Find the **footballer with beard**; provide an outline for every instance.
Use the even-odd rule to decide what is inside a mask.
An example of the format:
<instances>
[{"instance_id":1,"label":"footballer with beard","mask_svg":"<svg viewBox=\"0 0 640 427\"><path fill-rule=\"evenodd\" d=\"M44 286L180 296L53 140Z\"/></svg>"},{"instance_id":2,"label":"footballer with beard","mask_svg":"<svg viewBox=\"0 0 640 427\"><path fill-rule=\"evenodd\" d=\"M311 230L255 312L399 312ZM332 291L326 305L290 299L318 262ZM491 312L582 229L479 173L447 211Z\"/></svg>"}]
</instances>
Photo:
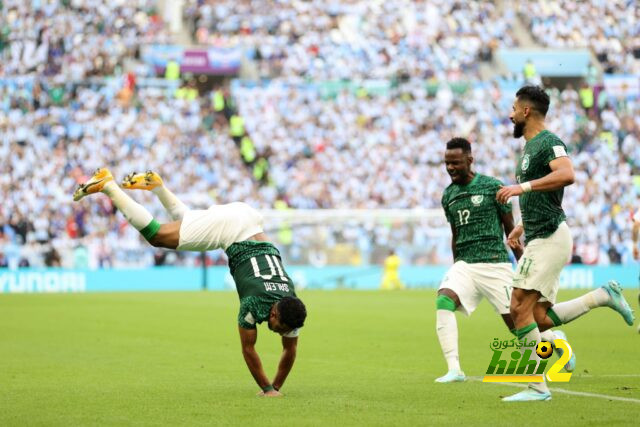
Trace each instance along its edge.
<instances>
[{"instance_id":1,"label":"footballer with beard","mask_svg":"<svg viewBox=\"0 0 640 427\"><path fill-rule=\"evenodd\" d=\"M518 90L510 117L514 127L514 138L524 137L525 144L516 167L516 177L518 184L502 187L497 193L496 200L503 205L513 196L519 196L522 219L508 236L508 244L512 247L520 245L520 237L525 234L525 248L516 268L511 299L510 312L514 322L518 339L540 342L540 331L567 323L597 307L609 307L618 312L629 326L633 324L634 316L616 281L610 281L605 285L578 298L556 304L560 273L571 257L573 242L562 206L564 187L571 185L575 181L573 165L563 142L558 136L546 129L545 119L550 103L549 95L539 86L525 86ZM542 401L551 399L551 395L545 382L529 383L528 388L512 396L505 397L503 401Z\"/></svg>"}]
</instances>

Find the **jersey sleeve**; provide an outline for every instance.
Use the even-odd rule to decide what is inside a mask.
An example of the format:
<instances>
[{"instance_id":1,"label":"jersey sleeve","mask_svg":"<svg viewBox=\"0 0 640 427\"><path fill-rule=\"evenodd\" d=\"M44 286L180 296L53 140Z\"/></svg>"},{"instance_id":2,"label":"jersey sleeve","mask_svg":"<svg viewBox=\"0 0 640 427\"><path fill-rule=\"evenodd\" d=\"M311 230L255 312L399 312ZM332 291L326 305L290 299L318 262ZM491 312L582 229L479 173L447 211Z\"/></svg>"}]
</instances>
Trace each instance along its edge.
<instances>
[{"instance_id":1,"label":"jersey sleeve","mask_svg":"<svg viewBox=\"0 0 640 427\"><path fill-rule=\"evenodd\" d=\"M496 201L499 213L504 214L511 213L512 211L512 206L511 202L508 202L505 204L500 203Z\"/></svg>"},{"instance_id":2,"label":"jersey sleeve","mask_svg":"<svg viewBox=\"0 0 640 427\"><path fill-rule=\"evenodd\" d=\"M633 217L633 220L636 222L640 222L640 208L635 214Z\"/></svg>"},{"instance_id":3,"label":"jersey sleeve","mask_svg":"<svg viewBox=\"0 0 640 427\"><path fill-rule=\"evenodd\" d=\"M238 324L241 328L246 329L256 329L256 321L255 316L251 313L249 304L245 302L241 301L240 306L238 317Z\"/></svg>"},{"instance_id":4,"label":"jersey sleeve","mask_svg":"<svg viewBox=\"0 0 640 427\"><path fill-rule=\"evenodd\" d=\"M512 206L511 202L507 202L506 204L499 203L496 199L496 195L499 190L503 185L503 183L495 178L495 191L492 195L493 199L494 199L499 213L502 214L508 213L512 212Z\"/></svg>"},{"instance_id":5,"label":"jersey sleeve","mask_svg":"<svg viewBox=\"0 0 640 427\"><path fill-rule=\"evenodd\" d=\"M453 223L449 215L447 207L448 207L448 195L446 189L442 196L441 203L446 218L449 223L453 224Z\"/></svg>"},{"instance_id":6,"label":"jersey sleeve","mask_svg":"<svg viewBox=\"0 0 640 427\"><path fill-rule=\"evenodd\" d=\"M546 144L542 154L542 159L545 165L547 165L552 161L557 158L562 157L568 157L565 144L558 138L554 138Z\"/></svg>"}]
</instances>

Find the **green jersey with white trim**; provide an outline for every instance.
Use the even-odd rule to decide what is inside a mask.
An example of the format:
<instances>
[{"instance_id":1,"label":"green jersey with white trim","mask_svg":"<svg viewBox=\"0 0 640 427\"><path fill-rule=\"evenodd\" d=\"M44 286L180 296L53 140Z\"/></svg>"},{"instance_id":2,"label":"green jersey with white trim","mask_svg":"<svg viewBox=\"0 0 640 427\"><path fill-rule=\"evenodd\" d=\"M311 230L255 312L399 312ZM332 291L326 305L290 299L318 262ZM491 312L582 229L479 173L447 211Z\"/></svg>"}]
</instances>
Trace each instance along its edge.
<instances>
[{"instance_id":1,"label":"green jersey with white trim","mask_svg":"<svg viewBox=\"0 0 640 427\"><path fill-rule=\"evenodd\" d=\"M448 221L456 232L455 249L456 247L455 261L464 261L468 263L493 263L510 262L503 237L504 233L501 218L501 214L511 212L512 208L510 203L502 204L496 201L496 194L502 183L497 179L480 174L476 174L470 183L466 185L451 184L446 188L442 197L442 205Z\"/></svg>"},{"instance_id":2,"label":"green jersey with white trim","mask_svg":"<svg viewBox=\"0 0 640 427\"><path fill-rule=\"evenodd\" d=\"M228 257L231 274L235 282L240 301L240 310L238 316L238 323L240 327L247 329L255 329L257 324L268 320L271 308L276 302L287 296L296 297L293 282L284 269L278 249L272 244L268 242L248 241L243 241L232 244L225 250Z\"/></svg>"},{"instance_id":3,"label":"green jersey with white trim","mask_svg":"<svg viewBox=\"0 0 640 427\"><path fill-rule=\"evenodd\" d=\"M561 188L557 190L544 192L532 191L519 196L521 212L525 234L525 244L537 238L546 238L555 232L560 224L567 219L561 205L565 189ZM516 168L516 177L518 184L541 178L551 173L550 162L557 158L567 156L566 146L556 135L547 130L543 130L525 144L524 150Z\"/></svg>"}]
</instances>

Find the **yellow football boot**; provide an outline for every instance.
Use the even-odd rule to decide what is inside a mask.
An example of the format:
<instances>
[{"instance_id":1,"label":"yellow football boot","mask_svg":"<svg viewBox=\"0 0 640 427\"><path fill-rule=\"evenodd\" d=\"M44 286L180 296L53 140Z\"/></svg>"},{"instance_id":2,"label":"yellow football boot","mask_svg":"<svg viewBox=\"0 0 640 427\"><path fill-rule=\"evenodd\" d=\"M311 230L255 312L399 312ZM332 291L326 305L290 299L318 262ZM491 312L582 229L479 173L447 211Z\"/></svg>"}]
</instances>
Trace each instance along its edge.
<instances>
[{"instance_id":1,"label":"yellow football boot","mask_svg":"<svg viewBox=\"0 0 640 427\"><path fill-rule=\"evenodd\" d=\"M99 192L103 189L105 184L110 181L113 181L113 177L110 171L106 168L98 168L91 178L84 184L80 184L76 190L73 195L73 200L78 201L87 195Z\"/></svg>"},{"instance_id":2,"label":"yellow football boot","mask_svg":"<svg viewBox=\"0 0 640 427\"><path fill-rule=\"evenodd\" d=\"M158 174L150 170L145 173L138 173L134 172L126 176L121 183L121 187L127 189L131 189L152 190L157 187L163 185L163 182L161 178Z\"/></svg>"}]
</instances>

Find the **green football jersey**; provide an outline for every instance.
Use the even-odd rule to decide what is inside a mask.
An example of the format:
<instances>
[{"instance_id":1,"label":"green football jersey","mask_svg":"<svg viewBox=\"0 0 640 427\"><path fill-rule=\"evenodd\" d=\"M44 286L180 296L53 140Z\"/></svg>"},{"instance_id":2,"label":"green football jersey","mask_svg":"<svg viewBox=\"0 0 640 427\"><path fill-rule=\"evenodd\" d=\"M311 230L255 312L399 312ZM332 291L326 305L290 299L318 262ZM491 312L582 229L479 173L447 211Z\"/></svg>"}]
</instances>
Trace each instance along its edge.
<instances>
[{"instance_id":1,"label":"green football jersey","mask_svg":"<svg viewBox=\"0 0 640 427\"><path fill-rule=\"evenodd\" d=\"M238 323L240 327L247 329L255 329L257 324L268 320L271 308L276 302L287 296L296 296L293 283L283 267L279 251L274 245L268 242L248 241L241 241L233 244L226 249L231 274L235 282L240 301L240 310L238 316Z\"/></svg>"},{"instance_id":2,"label":"green football jersey","mask_svg":"<svg viewBox=\"0 0 640 427\"><path fill-rule=\"evenodd\" d=\"M525 234L525 244L537 238L545 238L554 233L566 217L561 205L563 197L564 188L553 191L543 192L532 191L519 196L521 212ZM544 130L526 143L524 150L516 168L516 177L518 184L541 178L551 173L550 162L559 157L567 156L565 144L554 134L548 130Z\"/></svg>"},{"instance_id":3,"label":"green football jersey","mask_svg":"<svg viewBox=\"0 0 640 427\"><path fill-rule=\"evenodd\" d=\"M456 247L455 261L464 261L468 263L493 263L510 262L503 237L504 232L501 220L501 214L511 212L511 204L502 205L496 201L496 193L502 184L499 180L480 174L476 174L472 181L466 185L451 184L446 188L442 197L442 205L447 219L456 232L455 248Z\"/></svg>"}]
</instances>

